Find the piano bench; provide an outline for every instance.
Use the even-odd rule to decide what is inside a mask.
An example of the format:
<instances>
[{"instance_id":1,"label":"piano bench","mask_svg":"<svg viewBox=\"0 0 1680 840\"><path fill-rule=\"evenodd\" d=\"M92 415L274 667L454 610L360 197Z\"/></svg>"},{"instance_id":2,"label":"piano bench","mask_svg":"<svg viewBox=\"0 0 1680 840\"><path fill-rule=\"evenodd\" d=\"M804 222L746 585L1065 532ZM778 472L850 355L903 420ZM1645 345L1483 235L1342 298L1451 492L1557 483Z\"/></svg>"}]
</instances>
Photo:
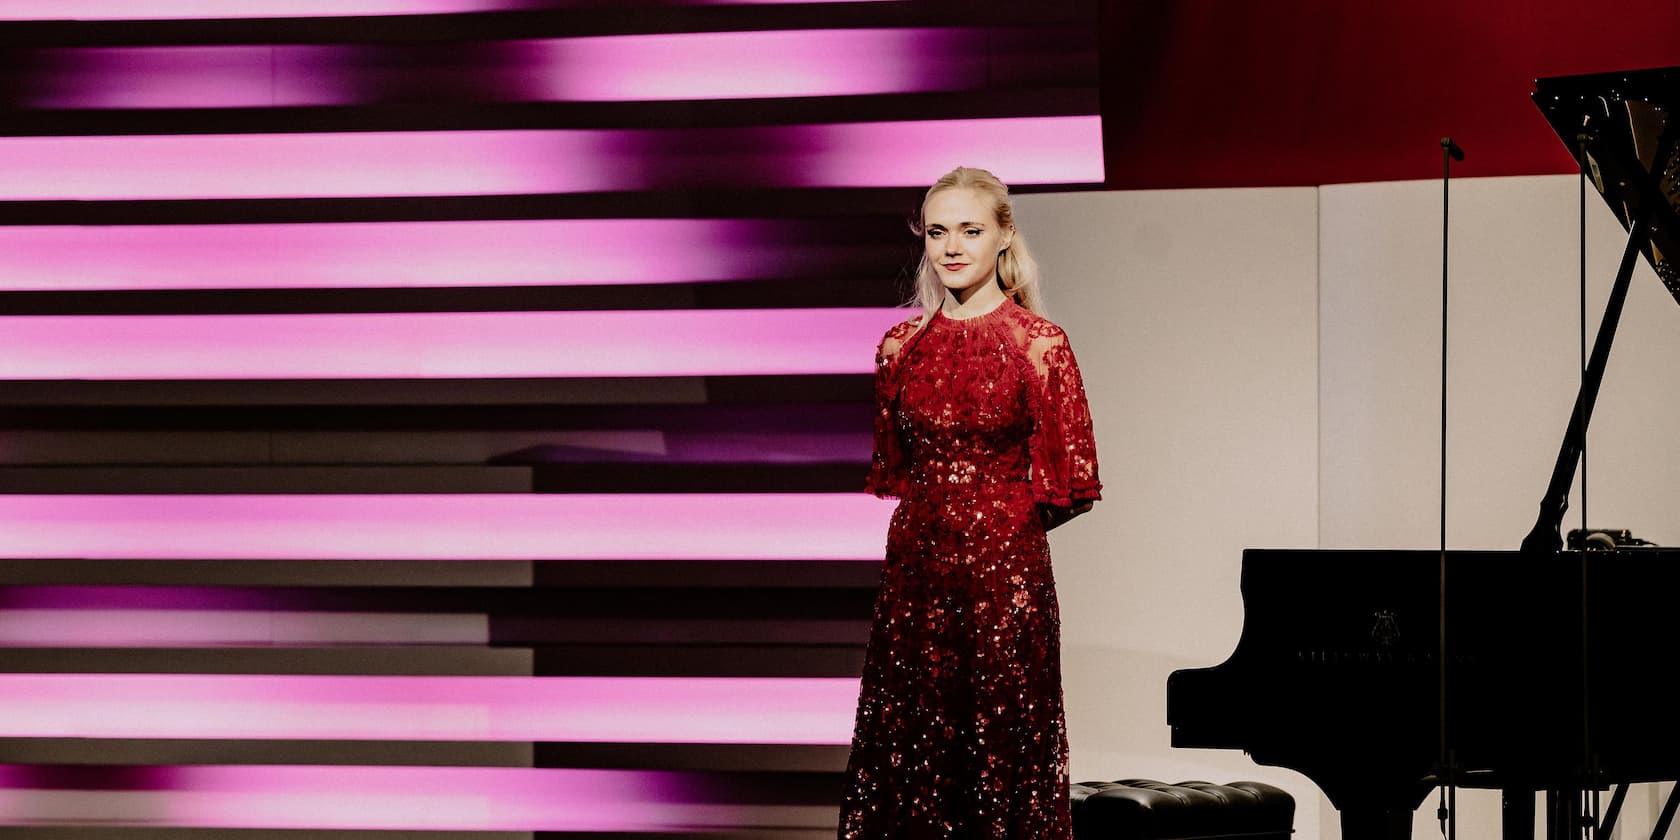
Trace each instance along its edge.
<instances>
[{"instance_id":1,"label":"piano bench","mask_svg":"<svg viewBox=\"0 0 1680 840\"><path fill-rule=\"evenodd\" d=\"M1069 786L1075 840L1204 840L1208 838L1240 838L1244 840L1287 840L1293 832L1294 801L1291 795L1277 787L1253 781L1235 781L1225 786L1192 780L1173 785L1147 779L1128 779L1111 782L1082 782Z\"/></svg>"}]
</instances>

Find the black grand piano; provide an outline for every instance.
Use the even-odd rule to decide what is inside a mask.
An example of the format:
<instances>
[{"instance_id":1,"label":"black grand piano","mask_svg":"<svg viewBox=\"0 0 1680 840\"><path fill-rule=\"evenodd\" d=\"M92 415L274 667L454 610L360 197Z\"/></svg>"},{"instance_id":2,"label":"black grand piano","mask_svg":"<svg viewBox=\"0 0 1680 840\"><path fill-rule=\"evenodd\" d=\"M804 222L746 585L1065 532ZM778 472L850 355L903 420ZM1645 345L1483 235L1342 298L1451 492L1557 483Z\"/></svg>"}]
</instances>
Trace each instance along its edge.
<instances>
[{"instance_id":1,"label":"black grand piano","mask_svg":"<svg viewBox=\"0 0 1680 840\"><path fill-rule=\"evenodd\" d=\"M1240 575L1246 622L1234 653L1218 667L1173 672L1168 681L1168 718L1175 747L1243 749L1258 763L1296 769L1317 783L1340 812L1345 840L1394 840L1410 836L1412 814L1438 784L1506 790L1506 840L1528 840L1533 834L1533 792L1553 790L1558 805L1548 834L1568 836L1582 825L1578 792L1624 785L1603 816L1611 820L1627 782L1680 779L1680 722L1669 674L1652 660L1673 661L1673 601L1680 588L1680 550L1642 547L1566 551L1559 533L1586 428L1634 266L1642 255L1679 301L1680 287L1680 68L1539 79L1533 99L1630 235L1557 464L1533 530L1514 551L1246 550Z\"/></svg>"}]
</instances>

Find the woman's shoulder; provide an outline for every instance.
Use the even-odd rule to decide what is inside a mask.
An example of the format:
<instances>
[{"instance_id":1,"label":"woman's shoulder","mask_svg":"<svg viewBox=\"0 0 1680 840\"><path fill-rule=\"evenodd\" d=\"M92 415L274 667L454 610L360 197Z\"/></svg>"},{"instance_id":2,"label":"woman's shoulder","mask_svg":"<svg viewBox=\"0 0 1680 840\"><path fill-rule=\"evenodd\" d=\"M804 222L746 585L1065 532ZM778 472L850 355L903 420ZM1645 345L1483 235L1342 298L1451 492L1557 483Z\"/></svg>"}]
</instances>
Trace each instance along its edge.
<instances>
[{"instance_id":1,"label":"woman's shoulder","mask_svg":"<svg viewBox=\"0 0 1680 840\"><path fill-rule=\"evenodd\" d=\"M878 358L883 360L890 359L896 356L904 345L913 337L921 326L924 316L921 312L914 316L895 324L887 329L878 345Z\"/></svg>"},{"instance_id":2,"label":"woman's shoulder","mask_svg":"<svg viewBox=\"0 0 1680 840\"><path fill-rule=\"evenodd\" d=\"M1041 341L1049 343L1065 343L1067 339L1066 331L1048 317L1018 304L1012 303L1006 316L1017 331L1029 344Z\"/></svg>"},{"instance_id":3,"label":"woman's shoulder","mask_svg":"<svg viewBox=\"0 0 1680 840\"><path fill-rule=\"evenodd\" d=\"M894 324L886 330L881 340L882 345L902 343L917 331L920 327L924 317L924 313L917 313L912 317Z\"/></svg>"}]
</instances>

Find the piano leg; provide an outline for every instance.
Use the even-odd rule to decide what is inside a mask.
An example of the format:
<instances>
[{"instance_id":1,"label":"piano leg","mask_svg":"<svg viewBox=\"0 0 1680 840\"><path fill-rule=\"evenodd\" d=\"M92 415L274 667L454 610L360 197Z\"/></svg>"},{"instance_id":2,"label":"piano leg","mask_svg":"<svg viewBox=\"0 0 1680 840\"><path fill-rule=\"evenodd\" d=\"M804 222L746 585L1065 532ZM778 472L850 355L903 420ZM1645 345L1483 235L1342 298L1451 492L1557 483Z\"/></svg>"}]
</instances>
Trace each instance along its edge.
<instances>
[{"instance_id":1,"label":"piano leg","mask_svg":"<svg viewBox=\"0 0 1680 840\"><path fill-rule=\"evenodd\" d=\"M1345 808L1341 809L1342 840L1410 840L1414 809L1383 809L1379 806Z\"/></svg>"},{"instance_id":2,"label":"piano leg","mask_svg":"<svg viewBox=\"0 0 1680 840\"><path fill-rule=\"evenodd\" d=\"M1576 840L1582 836L1581 823L1580 792L1571 790L1548 790L1546 796L1548 822L1546 840Z\"/></svg>"},{"instance_id":3,"label":"piano leg","mask_svg":"<svg viewBox=\"0 0 1680 840\"><path fill-rule=\"evenodd\" d=\"M1534 791L1524 788L1509 788L1501 790L1502 840L1534 840L1535 818L1534 819L1535 801Z\"/></svg>"}]
</instances>

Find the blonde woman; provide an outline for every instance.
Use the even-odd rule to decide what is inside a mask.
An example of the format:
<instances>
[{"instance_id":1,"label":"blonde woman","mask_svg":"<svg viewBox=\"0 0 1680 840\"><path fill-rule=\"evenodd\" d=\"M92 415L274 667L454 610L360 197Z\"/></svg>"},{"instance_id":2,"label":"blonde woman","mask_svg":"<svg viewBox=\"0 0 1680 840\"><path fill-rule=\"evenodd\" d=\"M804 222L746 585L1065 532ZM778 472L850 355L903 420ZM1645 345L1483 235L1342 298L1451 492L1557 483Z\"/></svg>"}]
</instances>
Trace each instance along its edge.
<instances>
[{"instance_id":1,"label":"blonde woman","mask_svg":"<svg viewBox=\"0 0 1680 840\"><path fill-rule=\"evenodd\" d=\"M1015 223L1007 187L983 169L956 168L927 192L915 230L925 246L916 282L921 314L890 329L877 349L875 449L866 489L878 495L897 498L866 657L839 829L840 840L897 840L927 837L1003 840L1066 840L1072 836L1068 801L1067 748L1061 691L1058 611L1046 531L1091 508L1100 493L1091 422L1080 374L1065 333L1042 315L1037 268Z\"/></svg>"}]
</instances>

